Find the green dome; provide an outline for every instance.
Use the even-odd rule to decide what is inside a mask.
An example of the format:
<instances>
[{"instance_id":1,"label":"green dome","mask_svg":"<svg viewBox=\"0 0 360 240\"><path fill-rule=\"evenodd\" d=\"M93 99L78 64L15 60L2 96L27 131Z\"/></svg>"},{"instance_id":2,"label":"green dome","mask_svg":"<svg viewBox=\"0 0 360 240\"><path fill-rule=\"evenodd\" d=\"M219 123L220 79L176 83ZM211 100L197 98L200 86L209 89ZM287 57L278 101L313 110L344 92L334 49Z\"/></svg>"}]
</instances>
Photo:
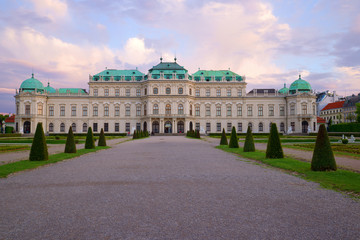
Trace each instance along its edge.
<instances>
[{"instance_id":1,"label":"green dome","mask_svg":"<svg viewBox=\"0 0 360 240\"><path fill-rule=\"evenodd\" d=\"M35 91L33 90L37 89L37 91L44 91L44 87L42 83L38 80L34 78L34 74L32 74L32 77L23 81L20 87L21 90L24 91Z\"/></svg>"},{"instance_id":2,"label":"green dome","mask_svg":"<svg viewBox=\"0 0 360 240\"><path fill-rule=\"evenodd\" d=\"M283 94L287 94L289 92L289 88L287 88L285 83L284 82L284 87L279 90L278 93Z\"/></svg>"},{"instance_id":3,"label":"green dome","mask_svg":"<svg viewBox=\"0 0 360 240\"><path fill-rule=\"evenodd\" d=\"M312 89L310 84L306 81L302 79L301 80L301 75L299 75L299 79L293 82L291 85L289 89L290 94L294 94L297 92L295 91L304 92L308 92Z\"/></svg>"},{"instance_id":4,"label":"green dome","mask_svg":"<svg viewBox=\"0 0 360 240\"><path fill-rule=\"evenodd\" d=\"M44 88L48 93L56 93L56 90L52 87L51 87L49 82L48 81L48 86Z\"/></svg>"}]
</instances>

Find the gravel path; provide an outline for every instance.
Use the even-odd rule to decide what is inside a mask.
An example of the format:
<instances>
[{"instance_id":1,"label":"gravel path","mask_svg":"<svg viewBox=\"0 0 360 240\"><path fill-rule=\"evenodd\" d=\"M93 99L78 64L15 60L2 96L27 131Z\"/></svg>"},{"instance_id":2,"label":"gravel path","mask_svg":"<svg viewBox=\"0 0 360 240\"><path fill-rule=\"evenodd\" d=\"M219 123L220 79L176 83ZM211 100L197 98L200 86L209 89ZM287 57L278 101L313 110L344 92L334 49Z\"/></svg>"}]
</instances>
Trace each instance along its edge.
<instances>
[{"instance_id":1,"label":"gravel path","mask_svg":"<svg viewBox=\"0 0 360 240\"><path fill-rule=\"evenodd\" d=\"M0 239L202 239L360 239L360 203L335 192L319 188L318 184L308 182L293 176L246 161L239 161L238 157L214 148L208 142L177 136L171 137L155 137L122 143L108 150L104 150L34 170L13 175L6 179L0 179Z\"/></svg>"}]
</instances>

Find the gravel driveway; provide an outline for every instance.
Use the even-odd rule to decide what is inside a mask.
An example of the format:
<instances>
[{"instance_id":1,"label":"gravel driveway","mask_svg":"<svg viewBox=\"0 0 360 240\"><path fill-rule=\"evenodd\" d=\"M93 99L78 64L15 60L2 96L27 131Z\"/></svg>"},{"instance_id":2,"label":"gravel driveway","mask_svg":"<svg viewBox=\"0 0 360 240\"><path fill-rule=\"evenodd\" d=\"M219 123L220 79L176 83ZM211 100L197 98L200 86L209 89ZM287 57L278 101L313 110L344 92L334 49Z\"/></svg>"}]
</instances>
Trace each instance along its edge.
<instances>
[{"instance_id":1,"label":"gravel driveway","mask_svg":"<svg viewBox=\"0 0 360 240\"><path fill-rule=\"evenodd\" d=\"M0 239L242 239L360 239L360 203L333 191L321 189L318 185L278 171L262 167L212 147L211 143L179 136L155 137L122 143L108 150L104 150L34 170L13 175L6 179L0 179Z\"/></svg>"}]
</instances>

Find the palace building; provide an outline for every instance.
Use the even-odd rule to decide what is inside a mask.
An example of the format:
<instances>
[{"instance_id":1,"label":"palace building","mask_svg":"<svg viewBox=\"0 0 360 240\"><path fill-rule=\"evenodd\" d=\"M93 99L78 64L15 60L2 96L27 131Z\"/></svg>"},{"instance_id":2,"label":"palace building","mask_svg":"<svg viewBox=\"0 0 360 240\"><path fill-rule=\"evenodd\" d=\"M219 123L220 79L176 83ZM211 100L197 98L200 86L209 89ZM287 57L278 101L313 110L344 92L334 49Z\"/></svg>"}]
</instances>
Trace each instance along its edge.
<instances>
[{"instance_id":1,"label":"palace building","mask_svg":"<svg viewBox=\"0 0 360 240\"><path fill-rule=\"evenodd\" d=\"M177 63L175 57L174 62L163 62L161 58L160 63L151 68L146 75L138 70L122 70L108 69L89 77L89 90L77 88L65 88L55 89L48 84L45 88L40 81L32 77L23 81L15 96L16 110L15 122L16 126L16 132L25 133L34 133L38 121L43 124L46 133L67 133L69 126L76 133L85 133L90 126L94 132L100 132L101 127L107 133L131 133L136 129L140 129L155 133L183 133L192 129L197 129L202 133L221 133L223 128L229 133L234 125L238 132L246 132L249 125L255 133L269 132L271 123L276 123L280 132L287 133L304 133L317 131L316 97L309 83L300 77L288 88L284 87L279 90L273 89L253 89L247 93L245 77L228 70L199 70L193 74L189 74L185 68Z\"/></svg>"}]
</instances>

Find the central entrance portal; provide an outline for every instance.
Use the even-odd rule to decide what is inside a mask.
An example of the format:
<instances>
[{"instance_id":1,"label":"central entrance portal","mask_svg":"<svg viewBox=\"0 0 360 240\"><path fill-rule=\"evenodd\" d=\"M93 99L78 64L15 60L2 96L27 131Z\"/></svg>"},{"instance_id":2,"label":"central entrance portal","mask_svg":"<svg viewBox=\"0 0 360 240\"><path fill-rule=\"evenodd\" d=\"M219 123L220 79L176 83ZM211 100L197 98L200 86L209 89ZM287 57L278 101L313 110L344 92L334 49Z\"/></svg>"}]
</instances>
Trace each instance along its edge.
<instances>
[{"instance_id":1,"label":"central entrance portal","mask_svg":"<svg viewBox=\"0 0 360 240\"><path fill-rule=\"evenodd\" d=\"M171 121L166 121L164 125L164 133L172 133L172 125Z\"/></svg>"}]
</instances>

